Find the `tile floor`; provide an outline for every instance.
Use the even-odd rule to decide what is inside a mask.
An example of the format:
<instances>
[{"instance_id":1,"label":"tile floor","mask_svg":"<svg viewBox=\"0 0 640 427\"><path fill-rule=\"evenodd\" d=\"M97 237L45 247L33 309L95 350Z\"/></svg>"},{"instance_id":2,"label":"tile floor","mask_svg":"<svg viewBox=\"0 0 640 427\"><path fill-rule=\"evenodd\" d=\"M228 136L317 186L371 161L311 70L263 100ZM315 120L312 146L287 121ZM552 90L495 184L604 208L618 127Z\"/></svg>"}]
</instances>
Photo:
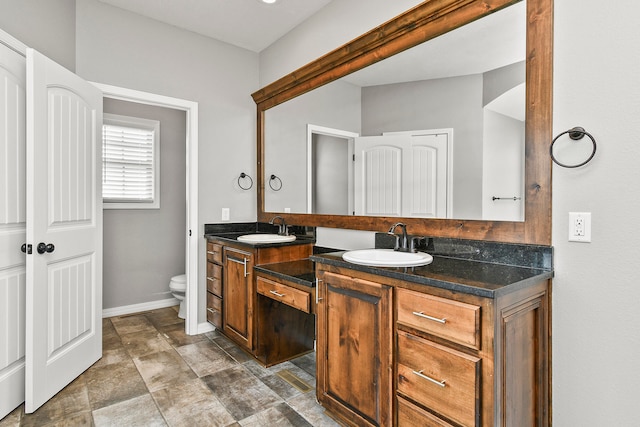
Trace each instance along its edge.
<instances>
[{"instance_id":1,"label":"tile floor","mask_svg":"<svg viewBox=\"0 0 640 427\"><path fill-rule=\"evenodd\" d=\"M0 421L0 427L27 426L49 427L56 426L230 426L338 426L316 402L314 388L304 394L276 375L279 370L286 369L315 388L315 353L265 369L239 349L234 343L216 331L191 337L184 333L184 321L177 317L176 306L136 314L103 319L103 357L95 364L33 414L25 414L22 405Z\"/></svg>"}]
</instances>

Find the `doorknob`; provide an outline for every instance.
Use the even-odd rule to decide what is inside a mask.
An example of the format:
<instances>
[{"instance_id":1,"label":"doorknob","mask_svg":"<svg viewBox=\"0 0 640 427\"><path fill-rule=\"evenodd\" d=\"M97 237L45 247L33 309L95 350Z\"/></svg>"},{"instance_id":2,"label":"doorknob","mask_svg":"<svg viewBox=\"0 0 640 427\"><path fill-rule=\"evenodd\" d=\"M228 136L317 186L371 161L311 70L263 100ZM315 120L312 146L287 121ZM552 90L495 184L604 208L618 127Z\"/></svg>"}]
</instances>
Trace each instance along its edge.
<instances>
[{"instance_id":1,"label":"doorknob","mask_svg":"<svg viewBox=\"0 0 640 427\"><path fill-rule=\"evenodd\" d=\"M23 243L21 247L21 251L24 253L28 254L32 254L32 245L30 244Z\"/></svg>"},{"instance_id":2,"label":"doorknob","mask_svg":"<svg viewBox=\"0 0 640 427\"><path fill-rule=\"evenodd\" d=\"M52 243L46 244L42 242L38 244L37 248L37 252L40 254L44 254L45 252L50 253L51 253L55 250L55 246Z\"/></svg>"}]
</instances>

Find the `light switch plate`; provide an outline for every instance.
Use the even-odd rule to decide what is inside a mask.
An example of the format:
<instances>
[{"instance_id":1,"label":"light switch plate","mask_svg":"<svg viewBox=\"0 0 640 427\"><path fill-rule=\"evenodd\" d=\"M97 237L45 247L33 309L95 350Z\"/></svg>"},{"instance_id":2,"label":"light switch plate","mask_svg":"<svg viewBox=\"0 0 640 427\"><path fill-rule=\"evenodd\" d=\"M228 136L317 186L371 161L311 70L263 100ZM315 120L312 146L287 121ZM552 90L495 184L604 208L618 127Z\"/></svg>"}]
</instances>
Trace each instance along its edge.
<instances>
[{"instance_id":1,"label":"light switch plate","mask_svg":"<svg viewBox=\"0 0 640 427\"><path fill-rule=\"evenodd\" d=\"M580 242L591 242L591 212L569 212L569 241Z\"/></svg>"},{"instance_id":2,"label":"light switch plate","mask_svg":"<svg viewBox=\"0 0 640 427\"><path fill-rule=\"evenodd\" d=\"M228 221L230 218L230 209L228 208L222 208L221 216L221 220L226 221Z\"/></svg>"}]
</instances>

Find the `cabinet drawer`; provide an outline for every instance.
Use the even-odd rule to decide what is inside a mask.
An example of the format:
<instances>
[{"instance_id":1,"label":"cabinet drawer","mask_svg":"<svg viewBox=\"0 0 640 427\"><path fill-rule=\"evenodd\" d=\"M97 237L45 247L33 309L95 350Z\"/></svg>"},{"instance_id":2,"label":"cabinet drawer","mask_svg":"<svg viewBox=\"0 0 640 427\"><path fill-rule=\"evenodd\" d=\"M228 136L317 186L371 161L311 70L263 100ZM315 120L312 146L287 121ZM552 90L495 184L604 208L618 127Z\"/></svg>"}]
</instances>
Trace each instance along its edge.
<instances>
[{"instance_id":1,"label":"cabinet drawer","mask_svg":"<svg viewBox=\"0 0 640 427\"><path fill-rule=\"evenodd\" d=\"M207 292L207 308L212 308L216 310L221 312L222 310L222 299L209 292Z\"/></svg>"},{"instance_id":2,"label":"cabinet drawer","mask_svg":"<svg viewBox=\"0 0 640 427\"><path fill-rule=\"evenodd\" d=\"M407 333L402 331L398 331L398 392L406 396L457 423L467 426L476 426L479 422L480 383L480 359Z\"/></svg>"},{"instance_id":3,"label":"cabinet drawer","mask_svg":"<svg viewBox=\"0 0 640 427\"><path fill-rule=\"evenodd\" d=\"M217 329L222 329L223 326L222 321L222 313L219 311L209 308L207 308L207 321L214 325Z\"/></svg>"},{"instance_id":4,"label":"cabinet drawer","mask_svg":"<svg viewBox=\"0 0 640 427\"><path fill-rule=\"evenodd\" d=\"M223 271L222 267L216 264L210 263L212 262L207 262L207 291L211 292L220 297L222 297L222 271Z\"/></svg>"},{"instance_id":5,"label":"cabinet drawer","mask_svg":"<svg viewBox=\"0 0 640 427\"><path fill-rule=\"evenodd\" d=\"M447 299L399 288L397 292L398 323L406 325L414 328L474 349L480 349L480 307Z\"/></svg>"},{"instance_id":6,"label":"cabinet drawer","mask_svg":"<svg viewBox=\"0 0 640 427\"><path fill-rule=\"evenodd\" d=\"M213 262L215 263L222 264L222 245L215 243L211 242L207 242L207 261Z\"/></svg>"},{"instance_id":7,"label":"cabinet drawer","mask_svg":"<svg viewBox=\"0 0 640 427\"><path fill-rule=\"evenodd\" d=\"M453 427L453 425L443 420L406 400L398 396L397 400L398 422L398 427Z\"/></svg>"},{"instance_id":8,"label":"cabinet drawer","mask_svg":"<svg viewBox=\"0 0 640 427\"><path fill-rule=\"evenodd\" d=\"M258 293L265 296L283 303L307 313L310 313L310 294L308 293L280 283L261 277L257 277L257 289Z\"/></svg>"}]
</instances>

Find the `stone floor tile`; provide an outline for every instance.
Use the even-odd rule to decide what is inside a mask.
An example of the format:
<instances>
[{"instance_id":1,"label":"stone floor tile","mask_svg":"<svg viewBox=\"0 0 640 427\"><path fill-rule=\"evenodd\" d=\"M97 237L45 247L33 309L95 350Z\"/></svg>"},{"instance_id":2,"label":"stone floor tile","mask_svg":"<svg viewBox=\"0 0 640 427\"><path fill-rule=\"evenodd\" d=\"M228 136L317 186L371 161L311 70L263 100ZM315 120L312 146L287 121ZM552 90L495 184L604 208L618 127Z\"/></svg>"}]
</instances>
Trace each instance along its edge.
<instances>
[{"instance_id":1,"label":"stone floor tile","mask_svg":"<svg viewBox=\"0 0 640 427\"><path fill-rule=\"evenodd\" d=\"M217 345L208 340L176 348L176 350L195 373L199 377L211 374L237 365L236 361Z\"/></svg>"},{"instance_id":2,"label":"stone floor tile","mask_svg":"<svg viewBox=\"0 0 640 427\"><path fill-rule=\"evenodd\" d=\"M131 315L109 318L118 334L122 336L123 335L141 332L155 332L156 330L152 323L147 318L144 314L139 314L135 315Z\"/></svg>"},{"instance_id":3,"label":"stone floor tile","mask_svg":"<svg viewBox=\"0 0 640 427\"><path fill-rule=\"evenodd\" d=\"M146 384L148 388L152 392L166 387L170 385L174 386L182 382L197 378L196 374L193 372L189 366L173 348L167 351L154 353L134 359L134 362Z\"/></svg>"},{"instance_id":4,"label":"stone floor tile","mask_svg":"<svg viewBox=\"0 0 640 427\"><path fill-rule=\"evenodd\" d=\"M91 427L94 425L93 422L92 411L87 411L74 414L64 418L64 419L41 425L40 427Z\"/></svg>"},{"instance_id":5,"label":"stone floor tile","mask_svg":"<svg viewBox=\"0 0 640 427\"><path fill-rule=\"evenodd\" d=\"M93 419L96 427L133 426L156 427L162 427L167 425L150 394L146 394L135 398L93 411Z\"/></svg>"},{"instance_id":6,"label":"stone floor tile","mask_svg":"<svg viewBox=\"0 0 640 427\"><path fill-rule=\"evenodd\" d=\"M282 403L269 408L243 420L239 421L239 424L244 427L262 427L266 426L275 427L285 427L289 426L300 427L310 427L312 425L285 403Z\"/></svg>"},{"instance_id":7,"label":"stone floor tile","mask_svg":"<svg viewBox=\"0 0 640 427\"><path fill-rule=\"evenodd\" d=\"M312 393L305 393L295 397L287 401L288 405L312 425L315 427L339 427L339 424L326 414L324 408L317 403L315 393L311 392Z\"/></svg>"},{"instance_id":8,"label":"stone floor tile","mask_svg":"<svg viewBox=\"0 0 640 427\"><path fill-rule=\"evenodd\" d=\"M0 421L0 427L18 427L22 418L24 414L24 404L19 406L3 418Z\"/></svg>"},{"instance_id":9,"label":"stone floor tile","mask_svg":"<svg viewBox=\"0 0 640 427\"><path fill-rule=\"evenodd\" d=\"M61 421L68 417L81 412L86 412L91 410L85 378L80 376L48 401L32 414L25 414L21 420L21 425L26 427L35 426L40 427L46 424Z\"/></svg>"},{"instance_id":10,"label":"stone floor tile","mask_svg":"<svg viewBox=\"0 0 640 427\"><path fill-rule=\"evenodd\" d=\"M316 352L311 352L304 355L296 358L290 361L295 365L309 373L311 375L315 377L316 373Z\"/></svg>"},{"instance_id":11,"label":"stone floor tile","mask_svg":"<svg viewBox=\"0 0 640 427\"><path fill-rule=\"evenodd\" d=\"M149 392L135 365L131 359L123 361L101 366L94 365L85 373L87 384L89 399L91 406L94 410L140 396Z\"/></svg>"},{"instance_id":12,"label":"stone floor tile","mask_svg":"<svg viewBox=\"0 0 640 427\"><path fill-rule=\"evenodd\" d=\"M152 393L156 403L168 424L172 427L207 427L226 426L233 424L235 420L213 393L199 378L163 388Z\"/></svg>"},{"instance_id":13,"label":"stone floor tile","mask_svg":"<svg viewBox=\"0 0 640 427\"><path fill-rule=\"evenodd\" d=\"M157 328L168 325L177 324L182 324L184 327L185 320L178 317L177 312L171 306L166 308L158 309L149 311L144 314L147 319Z\"/></svg>"},{"instance_id":14,"label":"stone floor tile","mask_svg":"<svg viewBox=\"0 0 640 427\"><path fill-rule=\"evenodd\" d=\"M172 325L159 326L158 330L167 340L173 347L178 347L203 341L209 341L204 334L194 335L188 335L185 333L184 324L170 324Z\"/></svg>"},{"instance_id":15,"label":"stone floor tile","mask_svg":"<svg viewBox=\"0 0 640 427\"><path fill-rule=\"evenodd\" d=\"M127 334L122 336L122 344L132 358L141 357L153 353L172 350L172 346L168 342L163 335L154 328L153 331L147 331Z\"/></svg>"},{"instance_id":16,"label":"stone floor tile","mask_svg":"<svg viewBox=\"0 0 640 427\"><path fill-rule=\"evenodd\" d=\"M241 420L251 416L283 401L279 396L241 365L203 377L201 378L213 392L215 396L219 399L236 420Z\"/></svg>"}]
</instances>

